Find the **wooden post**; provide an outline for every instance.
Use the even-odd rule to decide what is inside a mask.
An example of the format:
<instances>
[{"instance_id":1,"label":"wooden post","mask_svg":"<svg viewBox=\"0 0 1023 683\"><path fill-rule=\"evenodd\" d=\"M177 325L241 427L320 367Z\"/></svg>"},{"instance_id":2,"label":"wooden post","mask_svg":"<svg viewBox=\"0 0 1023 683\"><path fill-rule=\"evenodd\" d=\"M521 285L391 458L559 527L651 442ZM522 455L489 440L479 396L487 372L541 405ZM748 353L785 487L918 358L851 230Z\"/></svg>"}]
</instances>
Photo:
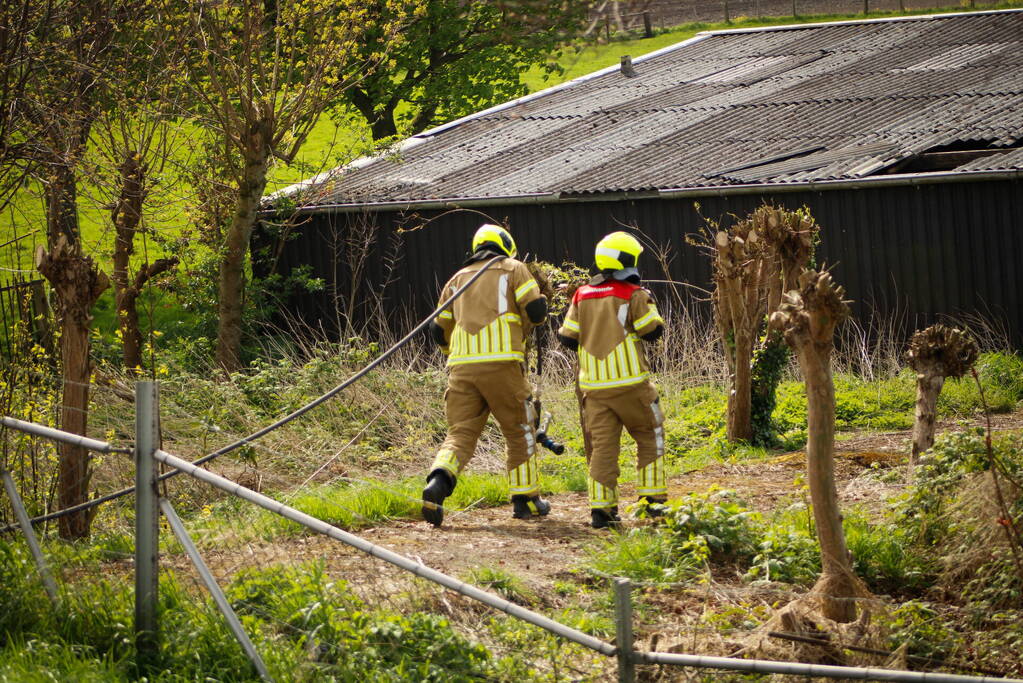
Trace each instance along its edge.
<instances>
[{"instance_id":1,"label":"wooden post","mask_svg":"<svg viewBox=\"0 0 1023 683\"><path fill-rule=\"evenodd\" d=\"M724 0L723 7L724 5L724 23L731 23L730 16L729 8L729 4L728 0Z\"/></svg>"},{"instance_id":2,"label":"wooden post","mask_svg":"<svg viewBox=\"0 0 1023 683\"><path fill-rule=\"evenodd\" d=\"M644 37L648 38L653 37L652 24L650 14L647 10L642 14L644 26Z\"/></svg>"},{"instance_id":3,"label":"wooden post","mask_svg":"<svg viewBox=\"0 0 1023 683\"><path fill-rule=\"evenodd\" d=\"M863 3L863 14L865 15L869 14L869 0L864 0Z\"/></svg>"}]
</instances>

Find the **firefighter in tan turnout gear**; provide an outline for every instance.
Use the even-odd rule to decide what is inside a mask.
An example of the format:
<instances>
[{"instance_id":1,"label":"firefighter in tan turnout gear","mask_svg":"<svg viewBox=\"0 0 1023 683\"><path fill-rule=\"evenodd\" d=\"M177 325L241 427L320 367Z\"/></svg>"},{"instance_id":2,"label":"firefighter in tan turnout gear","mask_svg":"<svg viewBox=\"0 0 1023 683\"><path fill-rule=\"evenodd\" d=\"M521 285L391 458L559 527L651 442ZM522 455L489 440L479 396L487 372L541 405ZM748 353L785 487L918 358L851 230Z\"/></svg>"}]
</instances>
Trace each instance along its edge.
<instances>
[{"instance_id":1,"label":"firefighter in tan turnout gear","mask_svg":"<svg viewBox=\"0 0 1023 683\"><path fill-rule=\"evenodd\" d=\"M618 490L620 439L623 426L637 443L637 493L647 513L652 516L663 514L667 491L664 463L664 442L663 419L657 392L649 378L650 373L642 342L654 342L662 335L664 323L649 292L641 287L637 261L643 248L636 238L624 231L606 235L597 245L595 262L600 273L577 290L558 334L561 342L578 353L582 417L592 443L592 453L589 459L589 494L592 527L599 529L618 525Z\"/></svg>"},{"instance_id":2,"label":"firefighter in tan turnout gear","mask_svg":"<svg viewBox=\"0 0 1023 683\"><path fill-rule=\"evenodd\" d=\"M525 376L524 341L529 330L547 317L547 302L525 264L515 259L516 246L507 229L486 223L476 231L472 244L473 253L464 267L450 279L441 292L441 302L496 256L504 258L492 266L431 324L431 334L446 355L449 374L444 403L449 432L434 459L423 494L423 518L438 527L443 521L442 503L453 492L460 472L469 464L489 415L493 413L506 440L507 469L515 519L548 514L551 506L540 495L534 427L535 418L530 387Z\"/></svg>"}]
</instances>

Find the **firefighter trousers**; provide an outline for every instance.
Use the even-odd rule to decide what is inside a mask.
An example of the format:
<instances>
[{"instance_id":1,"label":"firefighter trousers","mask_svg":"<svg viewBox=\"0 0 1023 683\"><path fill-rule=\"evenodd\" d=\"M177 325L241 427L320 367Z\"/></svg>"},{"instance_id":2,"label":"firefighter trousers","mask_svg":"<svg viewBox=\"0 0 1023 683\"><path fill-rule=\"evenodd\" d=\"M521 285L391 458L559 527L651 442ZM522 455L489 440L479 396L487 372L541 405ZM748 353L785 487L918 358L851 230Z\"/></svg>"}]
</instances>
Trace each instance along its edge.
<instances>
[{"instance_id":1,"label":"firefighter trousers","mask_svg":"<svg viewBox=\"0 0 1023 683\"><path fill-rule=\"evenodd\" d=\"M592 453L589 459L589 490L591 508L603 508L615 506L618 501L617 486L620 473L619 462L621 432L624 427L637 444L637 494L657 500L666 499L667 490L663 459L664 443L663 417L656 389L648 380L641 384L622 390L603 390L584 392L582 401L584 422L592 444Z\"/></svg>"},{"instance_id":2,"label":"firefighter trousers","mask_svg":"<svg viewBox=\"0 0 1023 683\"><path fill-rule=\"evenodd\" d=\"M535 417L530 387L518 362L493 362L486 363L455 365L449 368L448 386L445 395L445 410L448 427L447 435L437 454L431 469L444 469L455 477L468 465L475 453L476 445L489 416L493 414L506 441L506 461L511 494L533 496L540 494L535 441Z\"/></svg>"}]
</instances>

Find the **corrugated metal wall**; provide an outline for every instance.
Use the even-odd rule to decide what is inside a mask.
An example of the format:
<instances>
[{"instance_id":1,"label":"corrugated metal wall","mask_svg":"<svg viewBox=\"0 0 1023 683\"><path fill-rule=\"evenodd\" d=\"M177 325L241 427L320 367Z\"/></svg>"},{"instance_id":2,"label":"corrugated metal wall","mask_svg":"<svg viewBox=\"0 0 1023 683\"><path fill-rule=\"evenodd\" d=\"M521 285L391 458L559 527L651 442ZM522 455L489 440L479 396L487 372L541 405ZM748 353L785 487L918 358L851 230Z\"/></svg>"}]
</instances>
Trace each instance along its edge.
<instances>
[{"instance_id":1,"label":"corrugated metal wall","mask_svg":"<svg viewBox=\"0 0 1023 683\"><path fill-rule=\"evenodd\" d=\"M323 214L312 217L282 249L277 269L282 272L306 263L330 284L326 293L294 295L287 309L307 321L336 331L337 310L346 311L349 297L359 302L353 318L360 321L376 312L365 303L371 301L399 324L428 313L444 280L459 266L475 228L489 217L509 224L522 252L555 263L567 260L589 265L595 240L613 230L632 225L671 251L670 278L704 288L709 286L709 258L685 239L701 230L706 218L728 222L730 215L745 215L765 200L792 208L806 204L823 228L817 262L831 266L837 280L846 287L856 317L867 327L870 319L898 316L910 330L930 323L942 315L978 314L1004 325L1017 346L1023 341L1020 292L1023 251L1023 182L1003 181L903 187L700 198L698 214L694 200L644 200L489 207L478 211L427 211L411 216L395 214ZM376 239L362 271L353 275L344 241L369 234ZM665 278L648 250L641 264L647 279ZM694 306L706 306L692 300L697 290L685 288ZM265 272L265 265L257 263L257 273Z\"/></svg>"}]
</instances>

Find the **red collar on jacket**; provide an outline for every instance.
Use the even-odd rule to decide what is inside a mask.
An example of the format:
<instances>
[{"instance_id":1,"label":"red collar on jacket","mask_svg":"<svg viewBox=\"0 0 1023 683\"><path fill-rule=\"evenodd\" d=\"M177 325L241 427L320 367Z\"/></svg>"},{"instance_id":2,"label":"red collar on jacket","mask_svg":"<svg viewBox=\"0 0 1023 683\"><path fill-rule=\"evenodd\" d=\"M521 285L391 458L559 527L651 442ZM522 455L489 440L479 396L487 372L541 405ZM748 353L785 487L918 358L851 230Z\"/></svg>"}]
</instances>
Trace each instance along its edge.
<instances>
[{"instance_id":1,"label":"red collar on jacket","mask_svg":"<svg viewBox=\"0 0 1023 683\"><path fill-rule=\"evenodd\" d=\"M628 301L636 290L641 288L640 286L632 283L608 279L599 284L588 284L581 287L576 291L573 297L573 304L582 300L589 299L603 298L613 296Z\"/></svg>"}]
</instances>

